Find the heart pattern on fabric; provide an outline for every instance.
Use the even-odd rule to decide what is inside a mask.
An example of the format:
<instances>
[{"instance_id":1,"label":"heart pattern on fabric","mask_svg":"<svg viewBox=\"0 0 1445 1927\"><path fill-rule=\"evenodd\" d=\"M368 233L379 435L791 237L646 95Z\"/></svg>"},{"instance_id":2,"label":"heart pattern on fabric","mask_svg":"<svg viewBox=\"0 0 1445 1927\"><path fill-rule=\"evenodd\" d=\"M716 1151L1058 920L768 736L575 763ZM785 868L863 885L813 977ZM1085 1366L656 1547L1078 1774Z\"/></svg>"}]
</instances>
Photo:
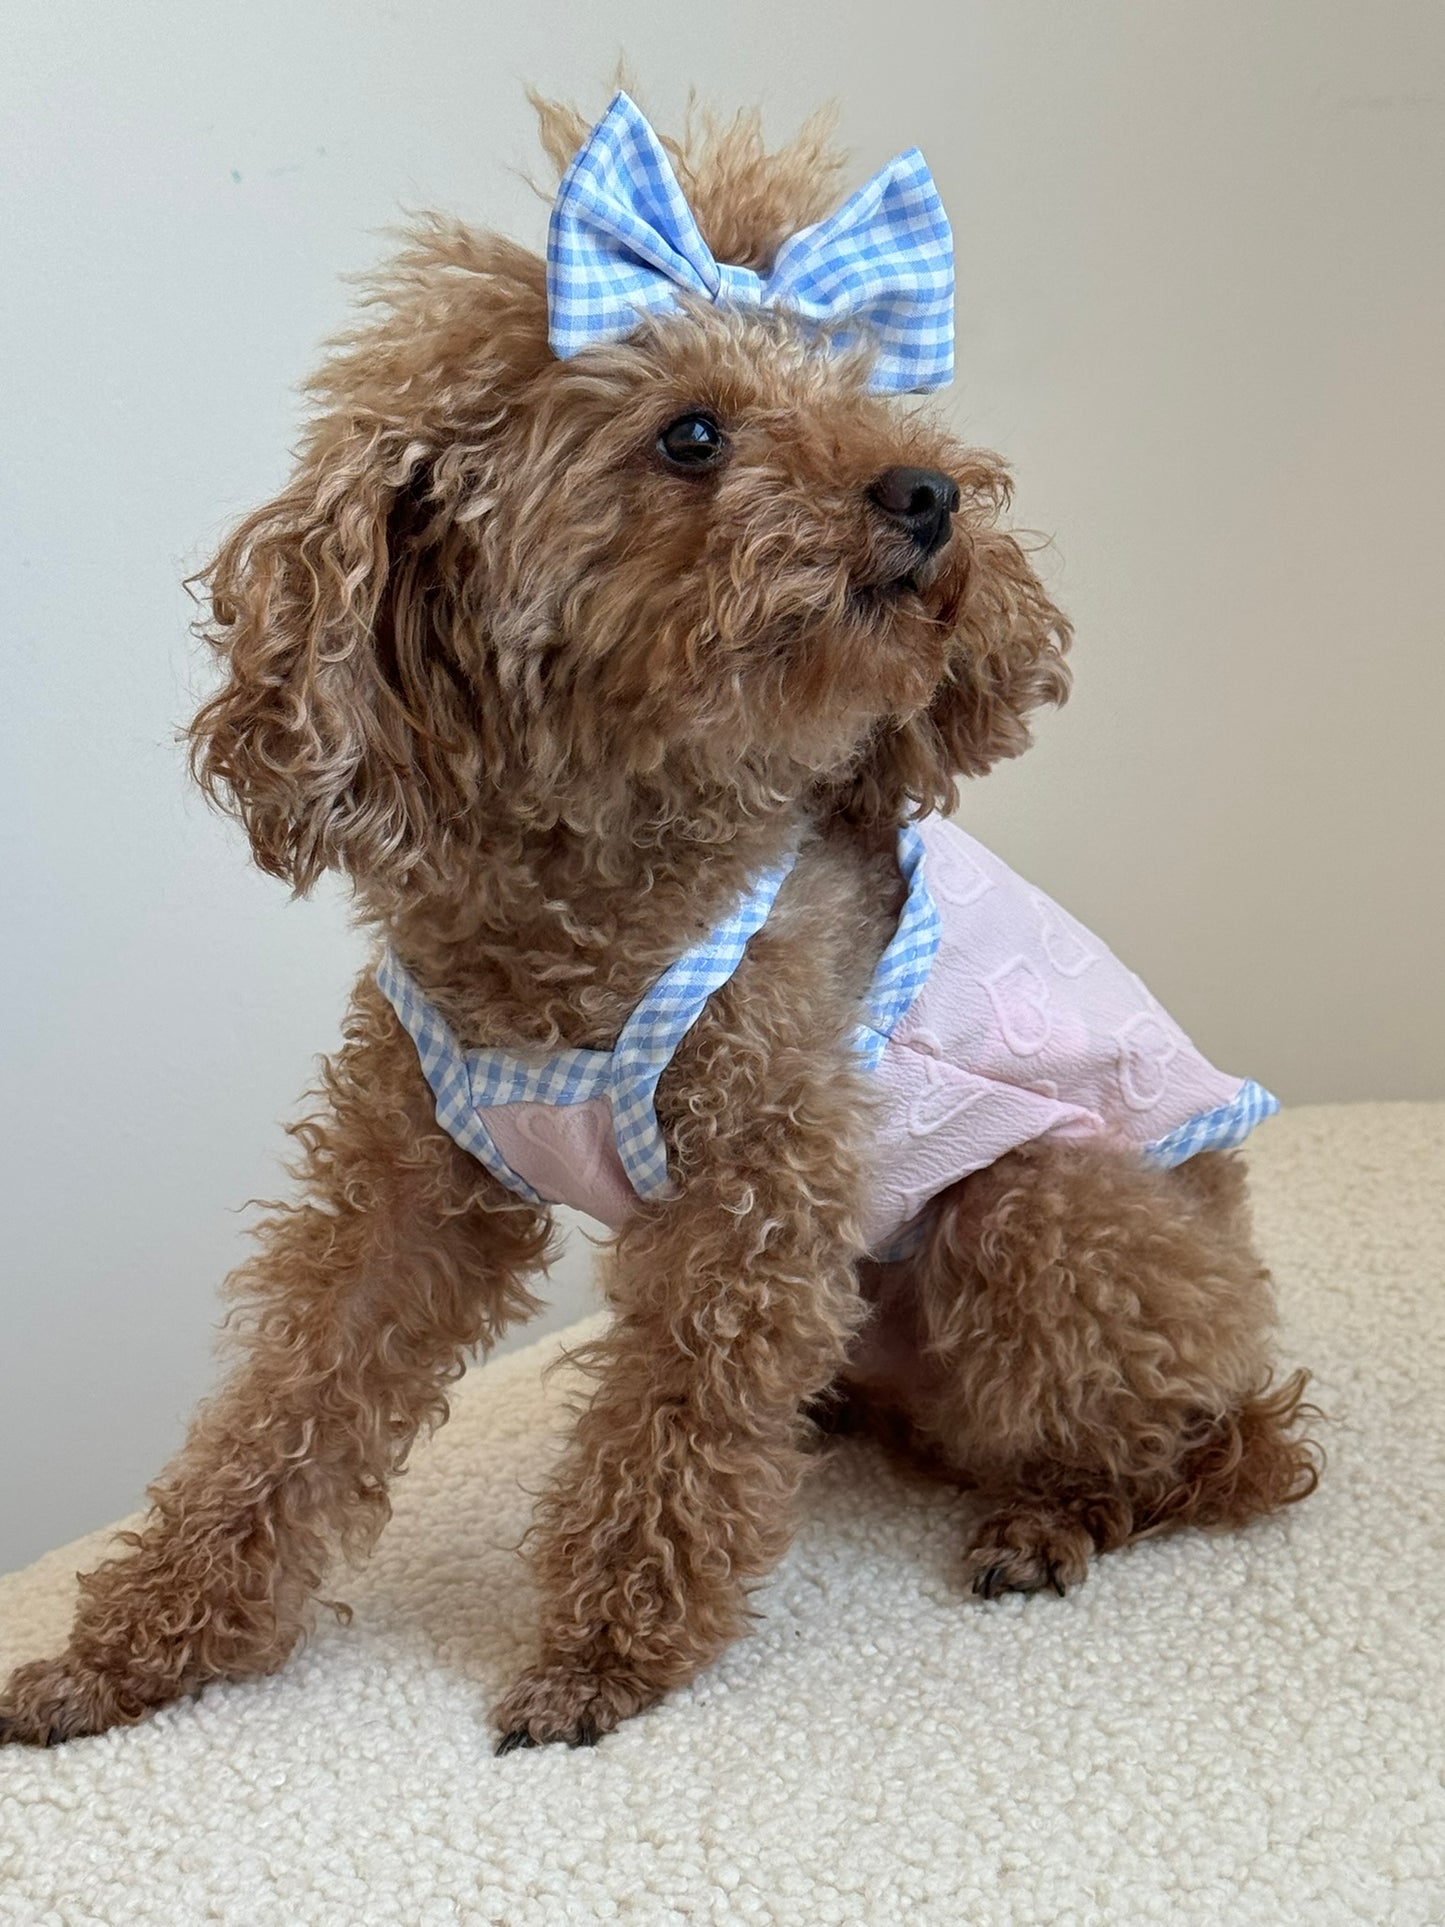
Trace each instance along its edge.
<instances>
[{"instance_id":1,"label":"heart pattern on fabric","mask_svg":"<svg viewBox=\"0 0 1445 1927\"><path fill-rule=\"evenodd\" d=\"M1125 1102L1131 1109L1141 1111L1150 1109L1160 1102L1168 1089L1170 1069L1181 1051L1180 1035L1152 1013L1146 1011L1131 1019L1117 1033L1119 1086Z\"/></svg>"},{"instance_id":2,"label":"heart pattern on fabric","mask_svg":"<svg viewBox=\"0 0 1445 1927\"><path fill-rule=\"evenodd\" d=\"M1072 979L1080 976L1099 960L1100 951L1088 942L1081 927L1041 892L1034 892L1032 901L1037 914L1041 947L1048 962L1062 976Z\"/></svg>"},{"instance_id":3,"label":"heart pattern on fabric","mask_svg":"<svg viewBox=\"0 0 1445 1927\"><path fill-rule=\"evenodd\" d=\"M958 907L966 907L976 902L994 887L994 880L968 849L960 844L950 847L947 864L936 866L928 872L928 885L934 897Z\"/></svg>"},{"instance_id":4,"label":"heart pattern on fabric","mask_svg":"<svg viewBox=\"0 0 1445 1927\"><path fill-rule=\"evenodd\" d=\"M912 1094L906 1114L908 1131L916 1138L922 1139L932 1133L943 1129L976 1106L986 1094L977 1082L931 1058L924 1058L924 1078L922 1088Z\"/></svg>"},{"instance_id":5,"label":"heart pattern on fabric","mask_svg":"<svg viewBox=\"0 0 1445 1927\"><path fill-rule=\"evenodd\" d=\"M1050 988L1036 966L1025 957L1017 957L998 970L984 982L1004 1040L1011 1052L1020 1057L1036 1055L1048 1042L1054 1030Z\"/></svg>"}]
</instances>

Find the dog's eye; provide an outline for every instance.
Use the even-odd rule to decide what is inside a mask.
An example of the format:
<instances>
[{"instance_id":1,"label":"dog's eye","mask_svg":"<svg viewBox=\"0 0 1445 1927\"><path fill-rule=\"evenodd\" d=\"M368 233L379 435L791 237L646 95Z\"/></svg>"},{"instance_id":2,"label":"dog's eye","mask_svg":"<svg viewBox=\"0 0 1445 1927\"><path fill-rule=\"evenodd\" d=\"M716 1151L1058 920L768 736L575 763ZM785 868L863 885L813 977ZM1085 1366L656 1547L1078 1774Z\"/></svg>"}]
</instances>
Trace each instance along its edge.
<instances>
[{"instance_id":1,"label":"dog's eye","mask_svg":"<svg viewBox=\"0 0 1445 1927\"><path fill-rule=\"evenodd\" d=\"M694 411L680 416L664 428L658 438L658 448L665 458L676 467L693 471L716 465L725 453L727 445L725 436L717 422L705 413Z\"/></svg>"}]
</instances>

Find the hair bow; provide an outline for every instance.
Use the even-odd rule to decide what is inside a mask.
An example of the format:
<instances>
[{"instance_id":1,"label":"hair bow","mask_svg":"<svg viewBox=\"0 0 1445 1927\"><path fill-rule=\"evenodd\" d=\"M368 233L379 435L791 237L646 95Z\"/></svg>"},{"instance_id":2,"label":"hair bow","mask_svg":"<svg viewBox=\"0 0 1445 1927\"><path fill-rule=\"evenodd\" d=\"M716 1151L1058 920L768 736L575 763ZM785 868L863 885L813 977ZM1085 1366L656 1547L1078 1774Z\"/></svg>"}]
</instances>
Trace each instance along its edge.
<instances>
[{"instance_id":1,"label":"hair bow","mask_svg":"<svg viewBox=\"0 0 1445 1927\"><path fill-rule=\"evenodd\" d=\"M562 181L551 215L548 244L550 344L562 359L631 331L643 314L677 309L679 293L689 293L722 305L779 309L826 328L839 347L867 339L877 347L869 386L887 392L938 389L952 378L954 269L951 230L926 163L917 148L896 157L825 220L788 238L766 275L714 260L654 130L627 94L620 91L572 161Z\"/></svg>"}]
</instances>

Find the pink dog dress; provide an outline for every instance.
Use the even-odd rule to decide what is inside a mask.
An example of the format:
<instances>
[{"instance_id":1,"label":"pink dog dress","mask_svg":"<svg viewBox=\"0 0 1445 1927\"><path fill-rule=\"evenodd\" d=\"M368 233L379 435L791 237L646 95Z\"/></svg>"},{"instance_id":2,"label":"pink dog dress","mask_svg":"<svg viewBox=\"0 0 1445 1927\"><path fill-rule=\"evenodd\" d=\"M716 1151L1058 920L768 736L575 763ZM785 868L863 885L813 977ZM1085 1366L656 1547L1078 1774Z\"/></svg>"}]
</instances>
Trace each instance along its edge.
<instances>
[{"instance_id":1,"label":"pink dog dress","mask_svg":"<svg viewBox=\"0 0 1445 1927\"><path fill-rule=\"evenodd\" d=\"M1105 1141L1159 1166L1175 1166L1204 1149L1232 1147L1279 1106L1267 1090L1211 1066L1140 982L1084 927L953 824L932 816L900 830L899 861L908 890L905 905L861 1011L854 1046L876 1080L875 1153L863 1220L869 1249L884 1256L906 1248L905 1232L941 1190L1014 1149L1042 1139ZM465 1051L391 950L384 953L376 978L415 1042L444 1129L513 1191L534 1202L567 1204L615 1228L626 1222L638 1199L675 1195L654 1103L658 1079L712 992L729 979L793 866L791 857L766 874L711 937L678 960L643 997L611 1051L567 1050L540 1059L494 1049Z\"/></svg>"}]
</instances>

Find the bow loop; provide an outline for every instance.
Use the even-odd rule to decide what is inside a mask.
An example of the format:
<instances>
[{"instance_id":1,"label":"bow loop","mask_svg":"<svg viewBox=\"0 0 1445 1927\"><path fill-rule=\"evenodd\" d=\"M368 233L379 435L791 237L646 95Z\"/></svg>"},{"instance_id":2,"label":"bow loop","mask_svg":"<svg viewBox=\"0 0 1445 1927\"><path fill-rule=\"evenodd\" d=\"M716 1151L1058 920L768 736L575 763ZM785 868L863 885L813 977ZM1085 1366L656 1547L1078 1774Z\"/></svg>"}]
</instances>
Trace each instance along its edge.
<instances>
[{"instance_id":1,"label":"bow loop","mask_svg":"<svg viewBox=\"0 0 1445 1927\"><path fill-rule=\"evenodd\" d=\"M713 259L658 137L629 97L620 91L566 171L553 209L548 240L548 287L551 346L560 358L626 335L646 313L674 311L684 293L722 305L778 308L825 332L832 345L844 347L867 341L876 349L869 385L883 391L934 389L952 379L953 255L949 226L928 168L917 148L897 157L826 219L787 239L766 276Z\"/></svg>"}]
</instances>

